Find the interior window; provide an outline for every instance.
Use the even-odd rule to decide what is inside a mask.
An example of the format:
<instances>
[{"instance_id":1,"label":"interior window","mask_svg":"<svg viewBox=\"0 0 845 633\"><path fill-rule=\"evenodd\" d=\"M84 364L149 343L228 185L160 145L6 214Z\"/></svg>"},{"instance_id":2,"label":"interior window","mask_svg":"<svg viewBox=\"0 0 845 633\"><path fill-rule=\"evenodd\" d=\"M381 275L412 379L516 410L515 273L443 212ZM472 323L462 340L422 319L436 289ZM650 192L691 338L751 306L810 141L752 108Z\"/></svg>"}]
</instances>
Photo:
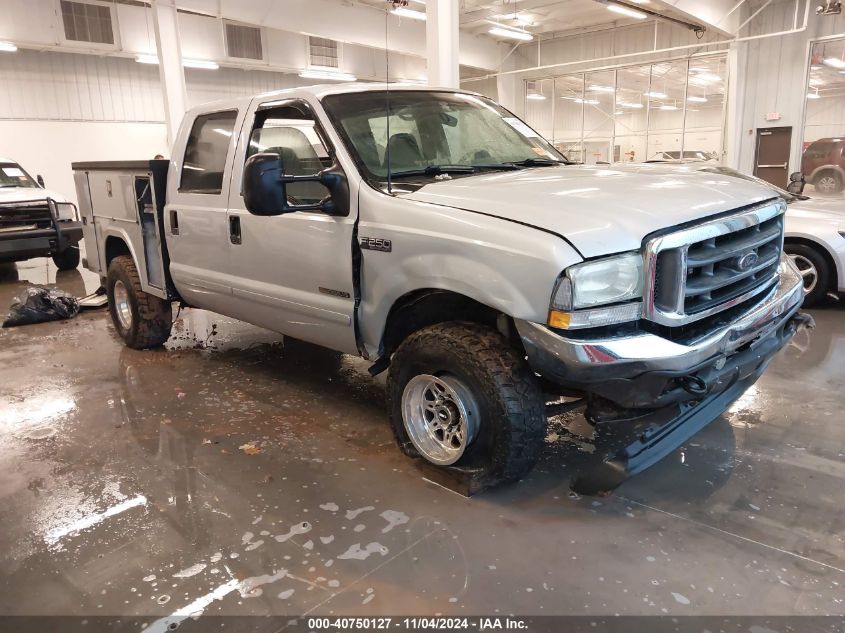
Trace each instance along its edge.
<instances>
[{"instance_id":1,"label":"interior window","mask_svg":"<svg viewBox=\"0 0 845 633\"><path fill-rule=\"evenodd\" d=\"M320 138L313 115L305 105L294 104L260 111L256 115L256 121L250 136L247 158L259 152L274 152L281 156L285 173L289 175L313 175L330 166L332 161L328 151ZM291 204L317 204L327 195L327 189L318 182L297 182L287 184L286 191Z\"/></svg>"},{"instance_id":2,"label":"interior window","mask_svg":"<svg viewBox=\"0 0 845 633\"><path fill-rule=\"evenodd\" d=\"M188 138L179 187L180 192L187 192L209 194L221 194L227 154L237 115L237 111L224 111L198 116L195 120Z\"/></svg>"}]
</instances>

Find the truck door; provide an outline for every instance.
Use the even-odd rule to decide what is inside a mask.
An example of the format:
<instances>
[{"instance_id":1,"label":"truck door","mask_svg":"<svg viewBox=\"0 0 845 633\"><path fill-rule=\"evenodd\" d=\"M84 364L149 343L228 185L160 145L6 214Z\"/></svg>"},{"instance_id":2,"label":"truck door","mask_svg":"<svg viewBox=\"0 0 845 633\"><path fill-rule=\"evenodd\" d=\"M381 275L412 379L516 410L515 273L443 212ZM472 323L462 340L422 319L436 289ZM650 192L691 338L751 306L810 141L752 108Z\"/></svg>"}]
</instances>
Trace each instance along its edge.
<instances>
[{"instance_id":1,"label":"truck door","mask_svg":"<svg viewBox=\"0 0 845 633\"><path fill-rule=\"evenodd\" d=\"M303 175L316 173L331 164L334 150L309 104L302 100L293 99L268 103L255 102L244 126L238 144L229 199L228 224L235 317L304 340L349 353L357 352L353 321L354 305L352 250L357 204L355 200L347 217L332 217L319 212L296 212L273 217L255 216L246 211L242 193L242 171L245 160L254 153L272 151L281 154L286 173ZM287 195L299 204L317 203L329 193L320 183L292 183L287 186Z\"/></svg>"},{"instance_id":2,"label":"truck door","mask_svg":"<svg viewBox=\"0 0 845 633\"><path fill-rule=\"evenodd\" d=\"M165 232L170 258L170 270L174 284L182 297L189 303L198 307L228 314L231 307L230 248L227 208L232 159L235 151L232 138L240 128L246 107L240 111L236 108L197 114L190 127L184 126L174 147L184 149L184 156L174 156L168 176L168 197L164 212Z\"/></svg>"}]
</instances>

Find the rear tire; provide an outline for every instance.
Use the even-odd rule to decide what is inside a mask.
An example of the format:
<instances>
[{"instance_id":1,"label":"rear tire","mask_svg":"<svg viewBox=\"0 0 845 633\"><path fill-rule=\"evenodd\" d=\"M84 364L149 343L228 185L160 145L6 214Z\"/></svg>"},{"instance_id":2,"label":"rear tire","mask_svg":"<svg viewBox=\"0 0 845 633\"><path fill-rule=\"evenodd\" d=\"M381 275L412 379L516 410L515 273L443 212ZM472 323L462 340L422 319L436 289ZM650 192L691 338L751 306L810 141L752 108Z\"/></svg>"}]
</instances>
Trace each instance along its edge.
<instances>
[{"instance_id":1,"label":"rear tire","mask_svg":"<svg viewBox=\"0 0 845 633\"><path fill-rule=\"evenodd\" d=\"M392 358L387 386L391 424L399 447L409 456L420 456L436 466L461 467L472 471L484 487L519 479L531 471L539 456L546 433L545 401L537 380L525 361L497 331L472 323L450 322L427 327L412 334L400 345Z\"/></svg>"},{"instance_id":2,"label":"rear tire","mask_svg":"<svg viewBox=\"0 0 845 633\"><path fill-rule=\"evenodd\" d=\"M78 267L80 260L80 251L78 246L71 246L51 257L58 270L65 271L76 269Z\"/></svg>"},{"instance_id":3,"label":"rear tire","mask_svg":"<svg viewBox=\"0 0 845 633\"><path fill-rule=\"evenodd\" d=\"M108 269L106 286L110 312L114 326L126 345L135 349L143 349L161 346L170 336L172 324L171 303L142 291L137 269L131 257L127 256L117 256L110 262Z\"/></svg>"},{"instance_id":4,"label":"rear tire","mask_svg":"<svg viewBox=\"0 0 845 633\"><path fill-rule=\"evenodd\" d=\"M795 243L788 243L783 247L786 253L799 270L803 279L805 290L804 307L811 307L821 302L826 296L831 286L831 270L826 258L816 249L805 244Z\"/></svg>"}]
</instances>

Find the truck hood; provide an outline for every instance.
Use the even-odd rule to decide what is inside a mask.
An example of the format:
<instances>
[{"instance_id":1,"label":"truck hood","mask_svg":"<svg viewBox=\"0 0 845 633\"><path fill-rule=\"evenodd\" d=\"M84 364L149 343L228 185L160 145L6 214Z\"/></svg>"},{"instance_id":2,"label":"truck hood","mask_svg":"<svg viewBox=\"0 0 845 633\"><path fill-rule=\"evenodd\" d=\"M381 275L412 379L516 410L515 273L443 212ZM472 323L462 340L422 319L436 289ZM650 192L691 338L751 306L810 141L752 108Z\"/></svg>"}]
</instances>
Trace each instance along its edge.
<instances>
[{"instance_id":1,"label":"truck hood","mask_svg":"<svg viewBox=\"0 0 845 633\"><path fill-rule=\"evenodd\" d=\"M45 200L49 197L59 202L63 202L67 201L65 197L58 193L47 189L28 187L4 187L0 189L0 204L12 202L28 202Z\"/></svg>"},{"instance_id":2,"label":"truck hood","mask_svg":"<svg viewBox=\"0 0 845 633\"><path fill-rule=\"evenodd\" d=\"M406 196L410 199L495 216L555 233L567 239L586 258L639 249L645 236L656 231L771 199L775 196L771 189L755 183L710 173L692 172L684 173L672 168L655 165L617 167L587 166L546 167L507 172L495 172L431 183Z\"/></svg>"}]
</instances>

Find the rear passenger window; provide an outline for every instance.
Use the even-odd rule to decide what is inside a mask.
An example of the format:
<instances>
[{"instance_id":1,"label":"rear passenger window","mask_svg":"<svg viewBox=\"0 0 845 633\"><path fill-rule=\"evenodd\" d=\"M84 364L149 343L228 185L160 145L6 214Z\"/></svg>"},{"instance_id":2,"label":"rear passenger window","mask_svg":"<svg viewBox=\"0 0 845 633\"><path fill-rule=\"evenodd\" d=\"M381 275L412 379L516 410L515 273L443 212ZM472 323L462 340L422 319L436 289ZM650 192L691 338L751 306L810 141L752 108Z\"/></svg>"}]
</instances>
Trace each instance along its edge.
<instances>
[{"instance_id":1,"label":"rear passenger window","mask_svg":"<svg viewBox=\"0 0 845 633\"><path fill-rule=\"evenodd\" d=\"M187 143L181 175L179 191L206 194L221 194L226 159L238 111L226 111L199 116L195 119Z\"/></svg>"}]
</instances>

